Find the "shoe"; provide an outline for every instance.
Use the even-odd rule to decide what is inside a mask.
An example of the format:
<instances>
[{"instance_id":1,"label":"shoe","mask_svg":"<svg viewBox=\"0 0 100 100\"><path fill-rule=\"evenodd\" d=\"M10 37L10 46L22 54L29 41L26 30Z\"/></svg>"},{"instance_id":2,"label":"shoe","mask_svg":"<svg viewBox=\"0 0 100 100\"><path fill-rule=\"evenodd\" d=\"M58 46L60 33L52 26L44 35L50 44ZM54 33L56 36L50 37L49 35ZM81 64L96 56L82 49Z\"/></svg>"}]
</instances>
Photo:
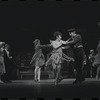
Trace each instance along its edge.
<instances>
[{"instance_id":1,"label":"shoe","mask_svg":"<svg viewBox=\"0 0 100 100\"><path fill-rule=\"evenodd\" d=\"M55 85L58 85L58 80L59 79L55 80Z\"/></svg>"},{"instance_id":2,"label":"shoe","mask_svg":"<svg viewBox=\"0 0 100 100\"><path fill-rule=\"evenodd\" d=\"M96 80L99 81L99 77L97 76L96 75Z\"/></svg>"},{"instance_id":3,"label":"shoe","mask_svg":"<svg viewBox=\"0 0 100 100\"><path fill-rule=\"evenodd\" d=\"M4 82L0 80L0 83L4 83Z\"/></svg>"},{"instance_id":4,"label":"shoe","mask_svg":"<svg viewBox=\"0 0 100 100\"><path fill-rule=\"evenodd\" d=\"M76 80L73 82L73 86L75 84L81 84L81 82Z\"/></svg>"},{"instance_id":5,"label":"shoe","mask_svg":"<svg viewBox=\"0 0 100 100\"><path fill-rule=\"evenodd\" d=\"M37 79L33 80L36 82L39 80Z\"/></svg>"},{"instance_id":6,"label":"shoe","mask_svg":"<svg viewBox=\"0 0 100 100\"><path fill-rule=\"evenodd\" d=\"M78 82L82 83L84 80L85 82L85 78L83 78Z\"/></svg>"},{"instance_id":7,"label":"shoe","mask_svg":"<svg viewBox=\"0 0 100 100\"><path fill-rule=\"evenodd\" d=\"M40 82L39 78L37 81L38 82Z\"/></svg>"},{"instance_id":8,"label":"shoe","mask_svg":"<svg viewBox=\"0 0 100 100\"><path fill-rule=\"evenodd\" d=\"M77 83L76 79L73 83L73 85Z\"/></svg>"},{"instance_id":9,"label":"shoe","mask_svg":"<svg viewBox=\"0 0 100 100\"><path fill-rule=\"evenodd\" d=\"M60 82L64 79L62 77L58 79L58 82Z\"/></svg>"}]
</instances>

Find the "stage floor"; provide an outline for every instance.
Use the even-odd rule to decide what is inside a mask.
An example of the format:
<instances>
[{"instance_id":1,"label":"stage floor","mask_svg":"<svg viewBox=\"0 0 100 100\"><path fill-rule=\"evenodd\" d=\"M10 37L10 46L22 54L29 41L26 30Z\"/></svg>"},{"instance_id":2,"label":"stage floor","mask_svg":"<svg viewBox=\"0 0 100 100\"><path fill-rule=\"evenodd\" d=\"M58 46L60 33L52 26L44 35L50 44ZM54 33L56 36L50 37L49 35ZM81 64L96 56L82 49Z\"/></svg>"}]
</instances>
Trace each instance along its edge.
<instances>
[{"instance_id":1,"label":"stage floor","mask_svg":"<svg viewBox=\"0 0 100 100\"><path fill-rule=\"evenodd\" d=\"M41 80L42 81L38 83L33 80L15 80L11 82L13 83L8 83L0 84L0 97L2 98L6 97L7 98L31 98L29 99L34 98L52 98L50 99L59 98L67 99L70 98L68 99L75 98L100 98L100 81L96 81L96 79L94 78L86 78L86 79L82 84L78 85L74 85L72 84L75 79L63 79L61 83L58 83L60 84L56 86L54 85L54 81L53 79Z\"/></svg>"}]
</instances>

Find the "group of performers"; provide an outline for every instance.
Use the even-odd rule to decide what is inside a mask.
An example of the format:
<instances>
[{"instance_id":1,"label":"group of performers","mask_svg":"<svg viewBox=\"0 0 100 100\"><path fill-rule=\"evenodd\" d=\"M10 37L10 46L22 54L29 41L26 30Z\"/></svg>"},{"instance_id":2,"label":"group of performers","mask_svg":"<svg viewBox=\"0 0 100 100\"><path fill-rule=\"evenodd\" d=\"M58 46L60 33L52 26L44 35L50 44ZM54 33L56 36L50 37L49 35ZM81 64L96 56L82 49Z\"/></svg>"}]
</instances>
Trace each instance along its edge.
<instances>
[{"instance_id":1,"label":"group of performers","mask_svg":"<svg viewBox=\"0 0 100 100\"><path fill-rule=\"evenodd\" d=\"M34 67L35 65L35 73L34 71L35 75L35 81L40 81L40 78L41 68L45 63L45 66L48 66L50 63L53 68L54 73L55 77L55 85L56 85L63 79L61 75L61 64L63 60L70 62L69 61L75 62L76 72L77 70L76 79L73 83L74 84L78 84L82 83L85 79L82 74L82 69L84 56L84 52L82 43L82 39L80 34L77 34L76 30L73 28L74 29L70 29L68 30L70 37L71 35L71 38L65 41L62 40L62 34L59 32L58 31L54 33L54 38L56 39L50 40L50 44L46 45L40 45L40 41L41 40L37 39L34 41L35 49L35 54L34 54L30 63L31 65L32 63ZM42 52L42 49L45 47L52 47L53 49L51 53L51 55L47 61L45 61L45 58ZM69 57L65 54L63 53L63 49L65 49L69 48L72 47L74 54L74 58Z\"/></svg>"},{"instance_id":2,"label":"group of performers","mask_svg":"<svg viewBox=\"0 0 100 100\"><path fill-rule=\"evenodd\" d=\"M31 60L30 64L33 66L35 66L34 75L34 79L36 82L40 82L41 70L41 69L43 65L52 67L53 69L55 81L54 82L56 86L63 78L61 74L61 69L63 61L72 62L74 62L76 71L76 75L75 76L76 78L73 84L81 84L85 79L84 75L83 74L83 66L85 65L86 61L83 59L87 58L85 56L85 52L83 48L82 42L82 38L81 35L77 33L77 31L73 28L74 29L69 29L68 32L70 36L71 37L67 40L66 41L62 40L62 33L58 32L54 32L54 38L50 40L50 43L45 45L41 45L40 41L39 39L35 39L34 44L35 52ZM10 65L7 65L7 60L12 59L12 57L9 52L9 45L4 42L0 42L0 83L9 82L9 69L10 71L9 67L7 68L5 67ZM98 54L94 55L94 51L92 49L90 52L89 58L92 68L97 68L96 79L99 80L100 68L100 38L99 41L97 48L97 53ZM49 59L47 59L47 62L44 55L42 51L42 49L50 47L51 48L52 48L52 53L51 51L50 55ZM73 52L74 56L72 57L70 57L65 54L64 55L63 49L69 49L67 48L71 48ZM6 75L6 78L4 79L1 78L3 77L1 76Z\"/></svg>"}]
</instances>

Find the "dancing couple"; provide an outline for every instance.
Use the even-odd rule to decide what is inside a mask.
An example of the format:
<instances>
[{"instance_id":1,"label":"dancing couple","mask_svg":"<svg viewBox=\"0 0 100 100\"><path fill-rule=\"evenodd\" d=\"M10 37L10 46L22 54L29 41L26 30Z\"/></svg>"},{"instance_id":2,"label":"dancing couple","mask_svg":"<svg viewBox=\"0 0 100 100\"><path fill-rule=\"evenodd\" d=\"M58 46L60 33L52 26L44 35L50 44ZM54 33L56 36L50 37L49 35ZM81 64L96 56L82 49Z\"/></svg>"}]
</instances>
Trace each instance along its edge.
<instances>
[{"instance_id":1,"label":"dancing couple","mask_svg":"<svg viewBox=\"0 0 100 100\"><path fill-rule=\"evenodd\" d=\"M74 59L69 57L63 53L62 49L64 49L67 47L62 47L62 44L66 44L66 41L61 40L62 36L63 35L59 32L55 32L54 34L55 40L50 40L50 43L52 44L46 45L40 45L40 41L41 40L37 39L34 41L35 45L35 53L32 58L31 63L32 64L35 66L35 72L34 70L35 75L34 79L36 80L34 81L40 81L40 77L41 67L45 64L47 66L51 63L54 70L55 76L55 85L59 84L57 83L59 82L63 79L62 78L60 74L62 60L70 61L74 61ZM48 48L48 46L53 48L53 50L52 50L50 58L46 61L46 64L45 62L45 58L42 52L42 48L47 46Z\"/></svg>"},{"instance_id":2,"label":"dancing couple","mask_svg":"<svg viewBox=\"0 0 100 100\"><path fill-rule=\"evenodd\" d=\"M61 70L61 66L62 60L69 61L74 61L75 58L75 63L76 73L77 71L76 76L76 80L72 83L75 84L82 83L85 79L82 74L82 69L84 52L82 43L82 39L80 34L77 34L75 29L70 29L68 30L70 37L71 35L71 38L65 41L62 40L61 37L62 39L62 34L59 32L55 32L54 35L55 39L54 40L50 40L50 43L52 44L46 45L52 47L53 49L51 53L51 55L49 59L45 62L45 58L42 52L42 47L45 47L39 44L38 47L38 49L35 49L35 53L31 61L31 64L34 63L36 67L35 68L35 80L40 80L40 74L41 66L43 66L45 63L45 66L49 66L47 65L52 64L53 69L55 76L55 85L57 85L62 79L60 72ZM74 58L71 58L64 54L62 50L62 49L66 49L68 46L72 47L74 54ZM61 46L64 45L65 45L65 47ZM37 48L37 46L34 47ZM38 59L42 58L41 59L41 60ZM39 39L38 41L40 41ZM40 70L38 70L39 68Z\"/></svg>"}]
</instances>

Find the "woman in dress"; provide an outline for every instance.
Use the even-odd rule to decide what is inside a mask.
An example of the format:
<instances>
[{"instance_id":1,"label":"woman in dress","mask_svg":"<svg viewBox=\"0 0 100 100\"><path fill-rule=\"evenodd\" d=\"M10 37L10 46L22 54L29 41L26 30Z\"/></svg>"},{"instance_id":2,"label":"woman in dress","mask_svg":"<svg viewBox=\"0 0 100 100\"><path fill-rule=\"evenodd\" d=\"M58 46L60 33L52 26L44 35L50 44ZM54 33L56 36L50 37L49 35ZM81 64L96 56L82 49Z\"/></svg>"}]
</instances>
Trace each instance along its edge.
<instances>
[{"instance_id":1,"label":"woman in dress","mask_svg":"<svg viewBox=\"0 0 100 100\"><path fill-rule=\"evenodd\" d=\"M74 61L74 59L69 57L62 52L62 49L64 49L64 47L62 47L62 44L66 44L66 41L61 40L62 36L63 35L59 32L55 32L54 35L54 37L57 39L53 40L50 40L51 44L52 48L53 46L53 51L51 52L51 56L50 57L46 63L46 66L48 66L48 64L52 63L53 68L55 75L55 85L59 84L57 83L59 82L63 79L62 78L60 74L61 68L62 59L63 60L70 61L70 60Z\"/></svg>"},{"instance_id":2,"label":"woman in dress","mask_svg":"<svg viewBox=\"0 0 100 100\"><path fill-rule=\"evenodd\" d=\"M3 81L6 82L11 82L10 79L11 81L12 74L12 70L14 66L13 65L12 63L11 65L12 61L12 57L9 50L10 46L9 44L5 44L4 53L4 58L5 68L6 72L2 78Z\"/></svg>"},{"instance_id":3,"label":"woman in dress","mask_svg":"<svg viewBox=\"0 0 100 100\"><path fill-rule=\"evenodd\" d=\"M92 65L94 61L95 53L93 49L92 50L91 48L90 53L88 57L88 63L89 61L88 65L89 63L89 69L88 67L90 74L91 77L95 77L96 75L96 67L95 69Z\"/></svg>"},{"instance_id":4,"label":"woman in dress","mask_svg":"<svg viewBox=\"0 0 100 100\"><path fill-rule=\"evenodd\" d=\"M37 39L34 41L35 47L35 52L30 63L31 64L34 66L35 66L34 75L34 80L40 82L40 78L41 68L44 64L45 62L45 58L43 53L42 52L42 45L40 45L40 41L41 40Z\"/></svg>"},{"instance_id":5,"label":"woman in dress","mask_svg":"<svg viewBox=\"0 0 100 100\"><path fill-rule=\"evenodd\" d=\"M5 74L5 70L4 57L4 45L5 43L4 42L0 42L0 83L3 83L3 81L1 81L1 75Z\"/></svg>"},{"instance_id":6,"label":"woman in dress","mask_svg":"<svg viewBox=\"0 0 100 100\"><path fill-rule=\"evenodd\" d=\"M92 67L97 67L97 71L96 80L99 81L100 68L100 39L99 37L99 41L96 51L97 49L97 53L95 57L94 56L94 61L92 65L94 66Z\"/></svg>"}]
</instances>

